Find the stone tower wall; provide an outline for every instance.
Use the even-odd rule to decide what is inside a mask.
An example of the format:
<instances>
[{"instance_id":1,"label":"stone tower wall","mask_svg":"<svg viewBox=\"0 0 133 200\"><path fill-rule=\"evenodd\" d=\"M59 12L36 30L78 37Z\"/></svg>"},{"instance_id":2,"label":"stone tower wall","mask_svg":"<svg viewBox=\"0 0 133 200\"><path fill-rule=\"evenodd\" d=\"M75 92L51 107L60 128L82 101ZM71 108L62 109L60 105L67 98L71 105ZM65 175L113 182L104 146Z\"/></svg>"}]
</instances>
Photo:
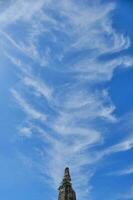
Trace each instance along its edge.
<instances>
[{"instance_id":1,"label":"stone tower wall","mask_svg":"<svg viewBox=\"0 0 133 200\"><path fill-rule=\"evenodd\" d=\"M76 200L76 194L72 187L70 174L69 172L69 168L66 168L64 172L64 177L60 187L59 188L59 193L58 200Z\"/></svg>"}]
</instances>

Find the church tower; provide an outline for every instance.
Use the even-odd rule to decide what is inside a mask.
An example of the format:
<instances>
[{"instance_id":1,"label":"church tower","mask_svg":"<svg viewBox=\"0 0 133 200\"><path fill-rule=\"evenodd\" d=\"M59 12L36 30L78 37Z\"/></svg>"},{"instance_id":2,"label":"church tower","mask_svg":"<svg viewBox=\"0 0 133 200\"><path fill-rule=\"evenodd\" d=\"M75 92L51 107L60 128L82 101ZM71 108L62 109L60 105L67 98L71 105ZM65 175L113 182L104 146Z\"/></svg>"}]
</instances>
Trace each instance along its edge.
<instances>
[{"instance_id":1,"label":"church tower","mask_svg":"<svg viewBox=\"0 0 133 200\"><path fill-rule=\"evenodd\" d=\"M68 166L66 169L65 167L64 173L64 177L60 187L59 188L59 195L58 200L76 200L76 196L75 192L72 187L71 179L69 171L69 170Z\"/></svg>"}]
</instances>

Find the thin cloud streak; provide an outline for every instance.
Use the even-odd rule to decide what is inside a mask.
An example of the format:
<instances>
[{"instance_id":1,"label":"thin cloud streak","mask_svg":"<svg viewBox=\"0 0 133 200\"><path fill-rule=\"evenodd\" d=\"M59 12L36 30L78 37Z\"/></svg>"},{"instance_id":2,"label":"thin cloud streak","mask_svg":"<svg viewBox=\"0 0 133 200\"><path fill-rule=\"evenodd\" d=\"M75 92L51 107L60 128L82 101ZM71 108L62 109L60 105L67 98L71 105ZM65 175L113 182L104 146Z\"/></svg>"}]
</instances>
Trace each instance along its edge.
<instances>
[{"instance_id":1,"label":"thin cloud streak","mask_svg":"<svg viewBox=\"0 0 133 200\"><path fill-rule=\"evenodd\" d=\"M129 167L125 169L117 171L116 171L108 174L112 176L113 175L120 176L124 176L133 174L133 166L132 166L130 167Z\"/></svg>"},{"instance_id":2,"label":"thin cloud streak","mask_svg":"<svg viewBox=\"0 0 133 200\"><path fill-rule=\"evenodd\" d=\"M47 101L51 100L52 96L52 88L50 88L45 84L39 80L37 80L33 78L25 77L23 80L24 84L29 87L33 88L38 94L39 95L41 95L47 99L49 100Z\"/></svg>"},{"instance_id":3,"label":"thin cloud streak","mask_svg":"<svg viewBox=\"0 0 133 200\"><path fill-rule=\"evenodd\" d=\"M16 90L13 89L11 90L12 94L16 100L17 102L26 114L32 119L37 119L42 121L46 121L47 117L47 116L40 112L34 109L31 105L27 103L25 99L24 100Z\"/></svg>"}]
</instances>

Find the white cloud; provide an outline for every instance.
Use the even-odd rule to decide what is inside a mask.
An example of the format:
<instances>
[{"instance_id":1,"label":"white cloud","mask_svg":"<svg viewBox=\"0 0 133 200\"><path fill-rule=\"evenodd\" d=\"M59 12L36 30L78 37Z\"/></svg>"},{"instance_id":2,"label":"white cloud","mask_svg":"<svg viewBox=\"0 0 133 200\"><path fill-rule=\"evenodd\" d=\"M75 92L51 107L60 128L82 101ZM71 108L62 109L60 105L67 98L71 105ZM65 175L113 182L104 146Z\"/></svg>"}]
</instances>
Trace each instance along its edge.
<instances>
[{"instance_id":1,"label":"white cloud","mask_svg":"<svg viewBox=\"0 0 133 200\"><path fill-rule=\"evenodd\" d=\"M9 46L10 48L12 47L16 50L28 57L37 63L39 63L39 65L43 67L47 65L48 63L49 58L50 50L49 48L46 48L43 53L43 56L41 56L36 46L36 42L35 44L34 40L27 39L27 42L19 41L17 41L10 36L10 34L9 34L4 31L0 31L1 40L2 46L9 51ZM6 39L7 41L7 43L3 42L3 37L5 41ZM8 53L6 53L7 55L7 57L9 57ZM8 43L9 41L9 45Z\"/></svg>"},{"instance_id":2,"label":"white cloud","mask_svg":"<svg viewBox=\"0 0 133 200\"><path fill-rule=\"evenodd\" d=\"M9 54L6 52L5 51L5 56L9 59L12 64L19 69L19 71L25 75L30 77L32 73L32 67L28 64L24 62L22 62L22 60L14 56Z\"/></svg>"},{"instance_id":3,"label":"white cloud","mask_svg":"<svg viewBox=\"0 0 133 200\"><path fill-rule=\"evenodd\" d=\"M133 174L133 166L129 166L131 167L128 167L125 169L117 171L110 173L108 174L110 175L114 175L121 176Z\"/></svg>"},{"instance_id":4,"label":"white cloud","mask_svg":"<svg viewBox=\"0 0 133 200\"><path fill-rule=\"evenodd\" d=\"M66 71L71 72L76 72L76 76L79 80L83 81L90 82L90 84L102 82L109 81L112 79L115 69L119 67L126 67L124 68L132 67L133 65L133 60L131 57L127 56L120 56L122 57L115 58L108 61L101 61L95 58L88 58L78 61L77 63L71 64L72 67L67 69L66 67Z\"/></svg>"},{"instance_id":5,"label":"white cloud","mask_svg":"<svg viewBox=\"0 0 133 200\"><path fill-rule=\"evenodd\" d=\"M30 127L23 127L19 129L19 131L21 134L21 136L24 136L30 138L32 135L32 131Z\"/></svg>"},{"instance_id":6,"label":"white cloud","mask_svg":"<svg viewBox=\"0 0 133 200\"><path fill-rule=\"evenodd\" d=\"M133 137L128 137L128 138L115 145L114 145L107 150L106 154L114 153L126 151L131 150L133 147Z\"/></svg>"},{"instance_id":7,"label":"white cloud","mask_svg":"<svg viewBox=\"0 0 133 200\"><path fill-rule=\"evenodd\" d=\"M20 106L31 119L37 119L42 121L46 121L47 120L47 116L44 114L34 109L31 105L26 102L26 100L21 97L21 96L16 90L12 89L12 94L16 100L17 102Z\"/></svg>"},{"instance_id":8,"label":"white cloud","mask_svg":"<svg viewBox=\"0 0 133 200\"><path fill-rule=\"evenodd\" d=\"M22 20L26 21L31 19L33 15L34 15L41 9L44 4L44 2L43 0L39 0L36 2L35 2L31 0L28 1L24 0L20 1L22 0L17 0L13 3L12 1L9 5L1 14L0 17L0 25L5 26L9 25L10 24L14 23L18 20Z\"/></svg>"},{"instance_id":9,"label":"white cloud","mask_svg":"<svg viewBox=\"0 0 133 200\"><path fill-rule=\"evenodd\" d=\"M41 95L46 98L46 99L51 100L52 96L52 88L49 87L40 80L38 80L32 77L33 78L27 77L26 76L23 80L24 84L29 87L33 88L37 94L37 95Z\"/></svg>"}]
</instances>

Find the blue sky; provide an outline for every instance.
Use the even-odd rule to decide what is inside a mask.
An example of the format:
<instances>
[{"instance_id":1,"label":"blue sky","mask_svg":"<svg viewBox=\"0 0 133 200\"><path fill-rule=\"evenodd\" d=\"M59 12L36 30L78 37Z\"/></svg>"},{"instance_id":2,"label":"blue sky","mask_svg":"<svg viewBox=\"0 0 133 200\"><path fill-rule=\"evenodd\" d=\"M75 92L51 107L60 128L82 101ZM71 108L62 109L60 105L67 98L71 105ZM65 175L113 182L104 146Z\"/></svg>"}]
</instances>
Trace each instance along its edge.
<instances>
[{"instance_id":1,"label":"blue sky","mask_svg":"<svg viewBox=\"0 0 133 200\"><path fill-rule=\"evenodd\" d=\"M43 200L41 199L53 200L57 199L58 191L57 189L62 179L64 167L69 166L71 171L73 182L73 186L77 193L77 200L83 200L87 199L94 200L133 200L133 133L133 55L133 29L132 25L133 17L133 2L128 0L110 0L106 1L98 0L59 0L40 0L36 1L32 0L7 0L5 1L0 1L0 109L1 113L0 118L0 130L1 134L0 143L0 199L5 200Z\"/></svg>"}]
</instances>

